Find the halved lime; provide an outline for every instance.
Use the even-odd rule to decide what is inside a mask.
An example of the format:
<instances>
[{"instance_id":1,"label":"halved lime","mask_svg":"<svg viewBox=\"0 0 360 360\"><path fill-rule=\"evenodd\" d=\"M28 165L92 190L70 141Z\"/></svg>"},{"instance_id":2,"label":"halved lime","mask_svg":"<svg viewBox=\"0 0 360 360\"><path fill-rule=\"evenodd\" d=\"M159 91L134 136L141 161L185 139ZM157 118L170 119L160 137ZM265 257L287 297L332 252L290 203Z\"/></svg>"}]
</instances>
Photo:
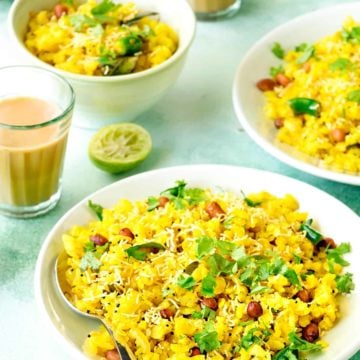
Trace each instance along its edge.
<instances>
[{"instance_id":1,"label":"halved lime","mask_svg":"<svg viewBox=\"0 0 360 360\"><path fill-rule=\"evenodd\" d=\"M119 173L127 171L135 167L143 161L150 153L152 146L151 135L142 127L132 123L119 123L106 126L97 131L91 139L89 144L88 151L89 157L94 164L99 168L110 173Z\"/></svg>"}]
</instances>

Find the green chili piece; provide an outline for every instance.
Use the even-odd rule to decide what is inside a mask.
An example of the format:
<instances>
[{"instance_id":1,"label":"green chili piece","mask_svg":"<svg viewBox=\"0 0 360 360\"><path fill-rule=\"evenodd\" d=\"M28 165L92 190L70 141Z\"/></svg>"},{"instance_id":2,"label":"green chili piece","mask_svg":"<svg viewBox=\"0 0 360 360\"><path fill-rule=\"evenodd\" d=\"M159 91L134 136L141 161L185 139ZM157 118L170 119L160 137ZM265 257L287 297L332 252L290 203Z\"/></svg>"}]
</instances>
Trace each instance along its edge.
<instances>
[{"instance_id":1,"label":"green chili piece","mask_svg":"<svg viewBox=\"0 0 360 360\"><path fill-rule=\"evenodd\" d=\"M311 227L312 221L312 219L308 219L303 223L301 224L300 229L301 231L305 231L306 237L315 245L316 245L323 239L323 235L313 228Z\"/></svg>"},{"instance_id":2,"label":"green chili piece","mask_svg":"<svg viewBox=\"0 0 360 360\"><path fill-rule=\"evenodd\" d=\"M318 117L319 116L321 104L316 100L308 98L293 98L288 101L288 102L294 113L296 115L308 114L314 116Z\"/></svg>"},{"instance_id":3,"label":"green chili piece","mask_svg":"<svg viewBox=\"0 0 360 360\"><path fill-rule=\"evenodd\" d=\"M143 44L141 40L138 36L133 35L129 35L129 36L119 39L119 43L121 50L121 55L133 55L138 52L141 51L142 45Z\"/></svg>"}]
</instances>

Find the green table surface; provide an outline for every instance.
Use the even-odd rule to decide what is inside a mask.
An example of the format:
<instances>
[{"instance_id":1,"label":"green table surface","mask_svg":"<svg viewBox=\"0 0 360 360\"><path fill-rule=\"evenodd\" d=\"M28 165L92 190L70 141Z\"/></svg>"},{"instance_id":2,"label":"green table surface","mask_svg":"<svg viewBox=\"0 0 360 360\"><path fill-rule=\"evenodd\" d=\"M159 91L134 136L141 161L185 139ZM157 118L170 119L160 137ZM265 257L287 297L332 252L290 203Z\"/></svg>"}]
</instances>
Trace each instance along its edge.
<instances>
[{"instance_id":1,"label":"green table surface","mask_svg":"<svg viewBox=\"0 0 360 360\"><path fill-rule=\"evenodd\" d=\"M337 197L360 215L359 187L336 183L311 176L281 163L258 147L241 128L233 110L231 96L232 82L237 65L252 44L276 26L306 12L342 2L338 0L244 0L240 13L231 19L213 22L199 22L196 37L188 57L185 68L177 82L161 101L146 113L133 120L148 129L152 136L154 148L149 158L139 167L125 175L113 176L99 170L90 163L87 156L87 145L93 131L72 127L63 177L63 195L57 207L45 216L29 220L22 220L0 217L0 359L70 359L65 350L61 348L56 340L48 337L39 318L34 298L33 282L34 268L40 248L48 232L65 212L84 197L113 182L128 176L149 170L183 164L217 163L228 164L264 169L290 176L314 185ZM11 0L0 0L0 65L18 63L17 58L6 30L7 13L11 4ZM360 359L360 351L352 359Z\"/></svg>"}]
</instances>

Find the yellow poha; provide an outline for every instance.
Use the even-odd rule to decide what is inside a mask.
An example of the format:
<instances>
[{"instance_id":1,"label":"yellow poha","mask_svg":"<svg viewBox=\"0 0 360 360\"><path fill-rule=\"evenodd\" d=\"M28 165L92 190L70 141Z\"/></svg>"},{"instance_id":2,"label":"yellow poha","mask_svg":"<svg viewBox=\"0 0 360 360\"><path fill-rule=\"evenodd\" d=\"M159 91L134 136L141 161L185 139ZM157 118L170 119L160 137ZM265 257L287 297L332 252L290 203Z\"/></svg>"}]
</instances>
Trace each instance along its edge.
<instances>
[{"instance_id":1,"label":"yellow poha","mask_svg":"<svg viewBox=\"0 0 360 360\"><path fill-rule=\"evenodd\" d=\"M133 3L116 4L109 0L98 2L94 0L88 0L83 4L76 7L72 1L63 1L50 10L43 10L31 15L25 38L25 46L38 58L62 70L85 75L119 75L142 71L156 66L164 62L174 54L178 46L178 37L176 33L170 26L151 17L143 17L136 21L139 11Z\"/></svg>"},{"instance_id":2,"label":"yellow poha","mask_svg":"<svg viewBox=\"0 0 360 360\"><path fill-rule=\"evenodd\" d=\"M273 51L276 56L283 59L284 63L278 67L272 67L270 72L274 79L272 84L268 81L262 89L265 93L266 97L265 113L267 118L273 120L278 129L277 138L280 142L287 144L315 159L320 166L333 170L353 174L360 174L360 72L358 55L360 50L360 26L351 17L345 21L343 29L318 41L313 45L304 43L287 52L278 44L274 44Z\"/></svg>"},{"instance_id":3,"label":"yellow poha","mask_svg":"<svg viewBox=\"0 0 360 360\"><path fill-rule=\"evenodd\" d=\"M311 351L328 346L321 338L339 319L339 298L342 293L348 293L353 289L352 274L343 274L343 268L347 263L342 256L351 249L347 243L336 246L333 240L323 236L312 227L306 213L298 212L298 201L289 194L280 199L266 192L244 196L229 192L188 188L182 180L174 187L166 190L158 197L150 197L146 200L132 202L123 198L111 210L90 204L102 220L93 221L86 226L76 226L62 236L67 258L60 268L60 274L67 283L66 297L80 310L103 317L120 343L128 345L137 360L178 360L263 359L298 358L298 349ZM84 344L84 350L88 355L106 357L115 347L104 327L91 332Z\"/></svg>"}]
</instances>

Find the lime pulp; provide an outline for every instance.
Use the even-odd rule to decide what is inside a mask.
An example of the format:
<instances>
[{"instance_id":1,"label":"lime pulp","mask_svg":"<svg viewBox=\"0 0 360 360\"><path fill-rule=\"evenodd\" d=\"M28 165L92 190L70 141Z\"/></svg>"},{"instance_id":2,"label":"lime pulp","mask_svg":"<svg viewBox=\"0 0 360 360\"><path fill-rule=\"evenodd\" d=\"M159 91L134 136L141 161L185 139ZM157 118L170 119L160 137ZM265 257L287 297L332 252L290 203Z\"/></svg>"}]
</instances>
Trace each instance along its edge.
<instances>
[{"instance_id":1,"label":"lime pulp","mask_svg":"<svg viewBox=\"0 0 360 360\"><path fill-rule=\"evenodd\" d=\"M150 134L141 126L131 123L119 123L106 126L97 131L91 139L89 144L88 151L89 158L98 168L111 173L121 173L132 169L146 159L150 152L152 147L152 142Z\"/></svg>"}]
</instances>

